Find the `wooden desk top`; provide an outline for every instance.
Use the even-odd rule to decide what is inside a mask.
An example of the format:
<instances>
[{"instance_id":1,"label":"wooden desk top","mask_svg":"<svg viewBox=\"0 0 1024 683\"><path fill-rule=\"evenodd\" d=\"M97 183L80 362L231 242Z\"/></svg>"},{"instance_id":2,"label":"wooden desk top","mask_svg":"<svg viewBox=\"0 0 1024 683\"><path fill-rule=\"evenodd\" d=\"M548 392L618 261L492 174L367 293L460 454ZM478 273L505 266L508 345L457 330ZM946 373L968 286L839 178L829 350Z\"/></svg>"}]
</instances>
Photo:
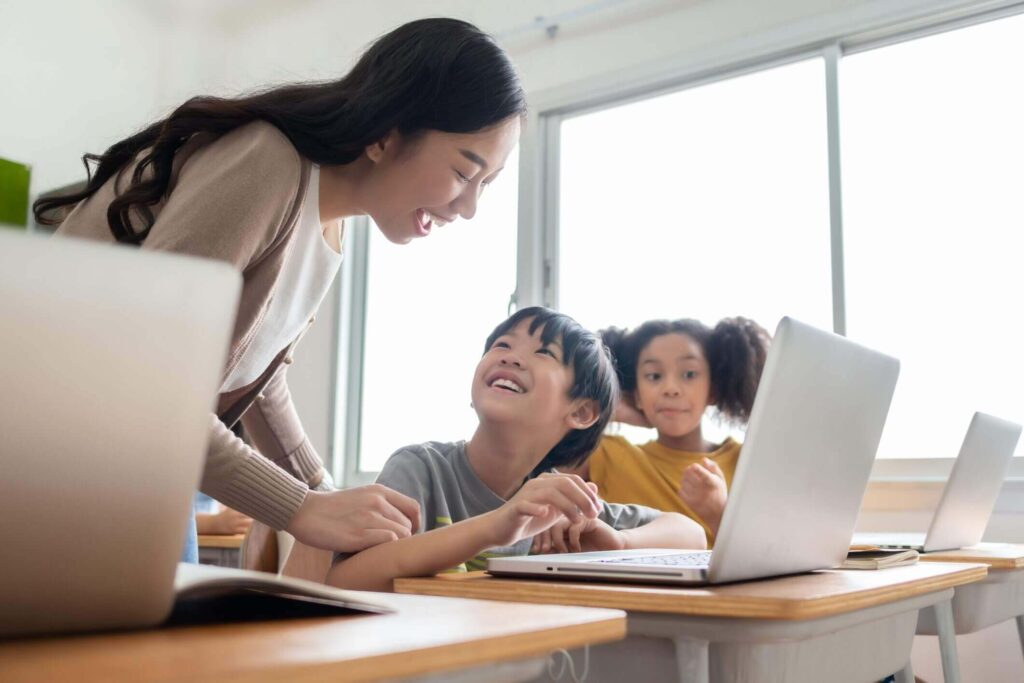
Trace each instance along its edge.
<instances>
[{"instance_id":1,"label":"wooden desk top","mask_svg":"<svg viewBox=\"0 0 1024 683\"><path fill-rule=\"evenodd\" d=\"M234 535L198 535L198 546L202 548L228 548L235 549L240 548L245 537L244 533Z\"/></svg>"},{"instance_id":2,"label":"wooden desk top","mask_svg":"<svg viewBox=\"0 0 1024 683\"><path fill-rule=\"evenodd\" d=\"M758 581L694 588L554 580L530 580L492 577L483 572L442 575L434 578L400 579L395 581L396 592L510 601L615 608L635 612L669 613L690 616L801 620L840 614L973 582L986 578L987 567L975 564L945 564L930 562L881 570L830 570Z\"/></svg>"},{"instance_id":3,"label":"wooden desk top","mask_svg":"<svg viewBox=\"0 0 1024 683\"><path fill-rule=\"evenodd\" d=\"M367 598L399 610L390 614L152 630L128 633L0 642L0 678L6 683L67 680L103 683L114 680L149 681L281 681L298 682L330 680L367 681L428 674L446 670L542 656L558 648L570 648L622 639L626 632L626 616L619 611L523 605L405 595L367 593Z\"/></svg>"},{"instance_id":4,"label":"wooden desk top","mask_svg":"<svg viewBox=\"0 0 1024 683\"><path fill-rule=\"evenodd\" d=\"M1024 568L1024 545L995 543L982 543L977 545L958 550L934 552L921 555L919 559L930 562L966 562L984 564L994 570L1008 570Z\"/></svg>"}]
</instances>

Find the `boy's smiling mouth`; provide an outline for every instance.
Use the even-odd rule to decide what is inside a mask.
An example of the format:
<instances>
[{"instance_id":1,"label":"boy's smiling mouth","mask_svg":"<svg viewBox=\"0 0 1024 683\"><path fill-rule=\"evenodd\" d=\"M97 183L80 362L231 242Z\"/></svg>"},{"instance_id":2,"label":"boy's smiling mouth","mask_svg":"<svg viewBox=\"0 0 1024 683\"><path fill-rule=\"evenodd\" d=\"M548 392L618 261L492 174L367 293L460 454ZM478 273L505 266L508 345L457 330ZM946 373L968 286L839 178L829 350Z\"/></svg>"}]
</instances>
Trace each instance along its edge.
<instances>
[{"instance_id":1,"label":"boy's smiling mouth","mask_svg":"<svg viewBox=\"0 0 1024 683\"><path fill-rule=\"evenodd\" d=\"M487 384L488 387L502 391L511 393L522 394L526 393L525 387L509 373L499 372L492 377Z\"/></svg>"}]
</instances>

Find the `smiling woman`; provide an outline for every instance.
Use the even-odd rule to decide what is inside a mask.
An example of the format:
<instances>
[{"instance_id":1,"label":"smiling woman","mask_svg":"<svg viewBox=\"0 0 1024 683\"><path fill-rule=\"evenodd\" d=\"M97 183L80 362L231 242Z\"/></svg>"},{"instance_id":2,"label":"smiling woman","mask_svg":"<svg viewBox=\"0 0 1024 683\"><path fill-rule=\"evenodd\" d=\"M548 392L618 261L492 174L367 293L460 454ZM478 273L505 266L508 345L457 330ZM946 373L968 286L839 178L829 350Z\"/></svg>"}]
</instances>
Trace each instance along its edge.
<instances>
[{"instance_id":1,"label":"smiling woman","mask_svg":"<svg viewBox=\"0 0 1024 683\"><path fill-rule=\"evenodd\" d=\"M37 201L33 208L39 223L60 224L58 233L224 260L243 271L244 285L216 410L210 421L210 446L201 488L205 493L275 529L286 529L306 545L348 552L409 535L419 526L419 511L413 500L381 486L335 491L297 416L287 386L285 371L298 341L309 325L339 267L341 223L348 217L368 215L387 239L403 245L452 220L473 218L481 190L499 174L518 138L526 103L519 79L507 56L491 38L466 22L449 19L427 19L403 25L375 42L344 77L333 81L286 85L238 98L195 97L166 117L98 154L83 157L92 174L83 191ZM238 439L228 428L241 419L255 449Z\"/></svg>"}]
</instances>

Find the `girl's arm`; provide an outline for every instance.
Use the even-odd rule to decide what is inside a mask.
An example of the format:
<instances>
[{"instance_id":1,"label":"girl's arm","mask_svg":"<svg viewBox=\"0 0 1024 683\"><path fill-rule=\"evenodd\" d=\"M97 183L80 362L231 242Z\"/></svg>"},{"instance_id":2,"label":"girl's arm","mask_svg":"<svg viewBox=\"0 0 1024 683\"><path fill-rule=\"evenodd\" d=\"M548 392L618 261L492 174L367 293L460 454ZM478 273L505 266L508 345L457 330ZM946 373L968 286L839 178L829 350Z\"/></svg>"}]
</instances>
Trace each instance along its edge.
<instances>
[{"instance_id":1,"label":"girl's arm","mask_svg":"<svg viewBox=\"0 0 1024 683\"><path fill-rule=\"evenodd\" d=\"M664 512L646 525L632 529L624 530L620 532L626 539L625 549L655 548L706 549L707 539L703 528L693 520L681 514L672 512Z\"/></svg>"}]
</instances>

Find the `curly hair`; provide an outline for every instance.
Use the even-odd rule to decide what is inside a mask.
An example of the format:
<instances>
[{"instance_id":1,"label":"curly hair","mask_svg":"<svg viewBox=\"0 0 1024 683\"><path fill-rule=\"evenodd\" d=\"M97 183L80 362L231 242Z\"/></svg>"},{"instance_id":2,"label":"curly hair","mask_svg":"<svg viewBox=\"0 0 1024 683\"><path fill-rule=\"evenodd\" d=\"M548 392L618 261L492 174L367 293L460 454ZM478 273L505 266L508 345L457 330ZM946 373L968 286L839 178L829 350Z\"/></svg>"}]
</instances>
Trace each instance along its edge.
<instances>
[{"instance_id":1,"label":"curly hair","mask_svg":"<svg viewBox=\"0 0 1024 683\"><path fill-rule=\"evenodd\" d=\"M621 390L624 395L630 395L637 389L637 369L640 353L657 337L669 334L682 334L691 338L702 348L709 365L712 401L719 415L727 422L745 424L749 419L771 340L770 334L754 321L740 316L721 320L712 328L695 319L659 320L649 321L632 330L611 327L598 332L612 354Z\"/></svg>"}]
</instances>

